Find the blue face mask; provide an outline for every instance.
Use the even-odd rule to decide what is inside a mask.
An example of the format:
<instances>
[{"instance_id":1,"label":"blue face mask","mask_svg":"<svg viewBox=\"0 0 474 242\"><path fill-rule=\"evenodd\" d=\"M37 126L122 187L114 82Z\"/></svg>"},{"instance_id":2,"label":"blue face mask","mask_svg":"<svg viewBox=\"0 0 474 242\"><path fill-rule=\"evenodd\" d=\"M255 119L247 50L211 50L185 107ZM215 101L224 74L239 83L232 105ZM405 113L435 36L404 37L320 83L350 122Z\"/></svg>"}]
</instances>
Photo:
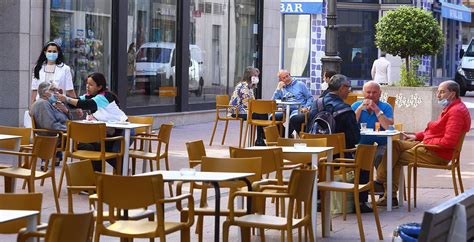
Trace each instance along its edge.
<instances>
[{"instance_id":1,"label":"blue face mask","mask_svg":"<svg viewBox=\"0 0 474 242\"><path fill-rule=\"evenodd\" d=\"M450 101L449 100L445 98L445 99L438 100L438 104L442 106L443 107L447 107L450 103Z\"/></svg>"},{"instance_id":2,"label":"blue face mask","mask_svg":"<svg viewBox=\"0 0 474 242\"><path fill-rule=\"evenodd\" d=\"M58 57L58 53L47 53L45 54L48 61L56 62L54 61L56 61Z\"/></svg>"},{"instance_id":3,"label":"blue face mask","mask_svg":"<svg viewBox=\"0 0 474 242\"><path fill-rule=\"evenodd\" d=\"M57 101L57 99L55 95L51 95L48 99L48 101L52 104L56 103Z\"/></svg>"}]
</instances>

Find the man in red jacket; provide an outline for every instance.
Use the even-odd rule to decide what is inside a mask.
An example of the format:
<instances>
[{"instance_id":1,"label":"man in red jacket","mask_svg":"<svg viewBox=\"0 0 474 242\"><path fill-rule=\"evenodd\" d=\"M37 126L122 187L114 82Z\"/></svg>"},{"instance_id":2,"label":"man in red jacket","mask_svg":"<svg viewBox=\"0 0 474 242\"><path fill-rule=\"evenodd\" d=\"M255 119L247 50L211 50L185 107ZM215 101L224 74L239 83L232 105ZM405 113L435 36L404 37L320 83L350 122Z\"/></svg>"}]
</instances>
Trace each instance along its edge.
<instances>
[{"instance_id":1,"label":"man in red jacket","mask_svg":"<svg viewBox=\"0 0 474 242\"><path fill-rule=\"evenodd\" d=\"M437 120L428 123L427 128L423 131L411 134L402 133L402 140L395 140L393 144L393 197L392 204L398 207L397 193L401 162L414 162L415 146L420 143L432 145L437 145L444 148L424 148L418 149L418 161L425 163L444 165L448 164L452 158L454 150L462 135L470 130L471 124L471 119L469 111L459 97L460 89L459 85L453 81L445 81L439 85L437 93L438 102L443 108L442 112ZM386 160L378 166L377 172L376 187L381 187L382 182L386 188ZM378 201L378 205L382 206L386 205L386 194Z\"/></svg>"}]
</instances>

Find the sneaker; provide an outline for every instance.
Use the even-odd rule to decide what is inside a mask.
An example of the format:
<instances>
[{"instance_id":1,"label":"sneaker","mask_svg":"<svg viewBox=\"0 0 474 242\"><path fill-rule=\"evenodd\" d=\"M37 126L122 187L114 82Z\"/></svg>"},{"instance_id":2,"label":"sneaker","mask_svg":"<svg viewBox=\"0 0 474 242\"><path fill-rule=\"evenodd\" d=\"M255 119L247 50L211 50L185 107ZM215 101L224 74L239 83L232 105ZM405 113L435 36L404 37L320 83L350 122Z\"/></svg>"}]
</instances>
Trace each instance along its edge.
<instances>
[{"instance_id":1,"label":"sneaker","mask_svg":"<svg viewBox=\"0 0 474 242\"><path fill-rule=\"evenodd\" d=\"M387 205L387 198L385 197L380 198L377 202L377 206L386 207ZM392 199L392 206L393 208L397 208L398 206L398 200L395 195Z\"/></svg>"},{"instance_id":2,"label":"sneaker","mask_svg":"<svg viewBox=\"0 0 474 242\"><path fill-rule=\"evenodd\" d=\"M361 203L360 204L360 212L363 213L372 213L373 211L373 209L366 204L368 203L363 202ZM355 212L355 209L354 210Z\"/></svg>"}]
</instances>

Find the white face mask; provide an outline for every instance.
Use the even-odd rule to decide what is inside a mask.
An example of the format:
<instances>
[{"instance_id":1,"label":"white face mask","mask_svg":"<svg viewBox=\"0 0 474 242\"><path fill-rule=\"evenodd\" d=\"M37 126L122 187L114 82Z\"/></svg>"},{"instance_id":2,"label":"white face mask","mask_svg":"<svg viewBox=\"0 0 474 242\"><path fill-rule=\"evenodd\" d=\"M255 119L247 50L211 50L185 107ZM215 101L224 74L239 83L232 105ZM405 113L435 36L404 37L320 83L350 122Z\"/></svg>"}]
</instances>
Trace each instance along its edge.
<instances>
[{"instance_id":1,"label":"white face mask","mask_svg":"<svg viewBox=\"0 0 474 242\"><path fill-rule=\"evenodd\" d=\"M253 85L257 85L259 82L259 78L256 76L252 76L251 78L251 82Z\"/></svg>"},{"instance_id":2,"label":"white face mask","mask_svg":"<svg viewBox=\"0 0 474 242\"><path fill-rule=\"evenodd\" d=\"M327 82L323 82L321 85L321 90L325 91L328 87L328 83Z\"/></svg>"}]
</instances>

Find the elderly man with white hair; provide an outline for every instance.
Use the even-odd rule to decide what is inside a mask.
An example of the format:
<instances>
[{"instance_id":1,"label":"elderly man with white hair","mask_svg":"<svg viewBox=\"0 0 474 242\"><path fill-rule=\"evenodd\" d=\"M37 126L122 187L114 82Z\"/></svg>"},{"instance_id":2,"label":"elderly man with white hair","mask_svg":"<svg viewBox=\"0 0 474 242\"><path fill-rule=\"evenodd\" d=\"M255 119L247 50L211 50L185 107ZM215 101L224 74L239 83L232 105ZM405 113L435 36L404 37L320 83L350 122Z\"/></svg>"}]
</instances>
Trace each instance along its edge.
<instances>
[{"instance_id":1,"label":"elderly man with white hair","mask_svg":"<svg viewBox=\"0 0 474 242\"><path fill-rule=\"evenodd\" d=\"M57 100L54 94L57 90L55 86L51 83L46 81L41 83L38 87L38 91L39 99L33 104L31 108L30 113L34 118L36 127L38 128L54 130L66 131L66 122L69 118L69 109L61 102Z\"/></svg>"}]
</instances>

